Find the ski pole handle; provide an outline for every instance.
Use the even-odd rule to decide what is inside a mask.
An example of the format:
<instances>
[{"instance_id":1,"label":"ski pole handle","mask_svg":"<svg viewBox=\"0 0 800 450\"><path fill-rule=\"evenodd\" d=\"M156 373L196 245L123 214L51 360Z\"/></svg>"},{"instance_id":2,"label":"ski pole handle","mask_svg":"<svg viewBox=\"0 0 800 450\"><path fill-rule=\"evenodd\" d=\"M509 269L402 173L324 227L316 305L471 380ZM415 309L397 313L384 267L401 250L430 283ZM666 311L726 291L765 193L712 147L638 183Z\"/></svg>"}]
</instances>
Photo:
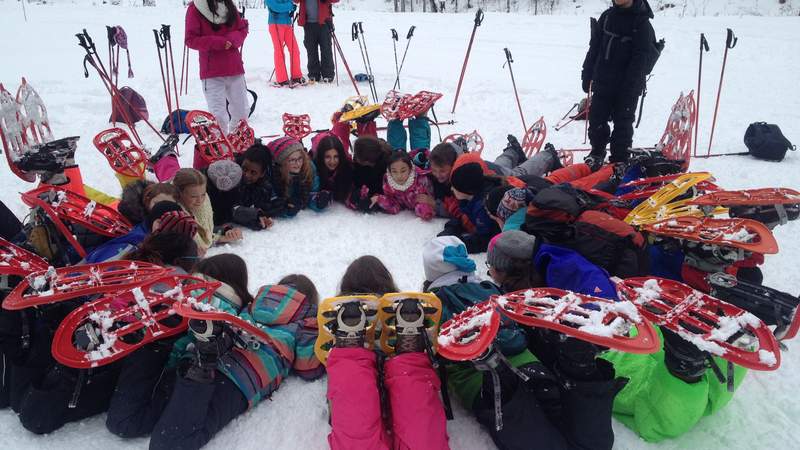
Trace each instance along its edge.
<instances>
[{"instance_id":1,"label":"ski pole handle","mask_svg":"<svg viewBox=\"0 0 800 450\"><path fill-rule=\"evenodd\" d=\"M507 63L513 63L513 58L511 53L509 49L508 48L504 48L505 55L506 57Z\"/></svg>"},{"instance_id":2,"label":"ski pole handle","mask_svg":"<svg viewBox=\"0 0 800 450\"><path fill-rule=\"evenodd\" d=\"M170 25L168 25L162 24L160 33L165 43L171 40L171 38Z\"/></svg>"},{"instance_id":3,"label":"ski pole handle","mask_svg":"<svg viewBox=\"0 0 800 450\"><path fill-rule=\"evenodd\" d=\"M732 29L728 28L727 31L726 45L728 49L733 49L736 45L738 41L738 39L735 35Z\"/></svg>"},{"instance_id":4,"label":"ski pole handle","mask_svg":"<svg viewBox=\"0 0 800 450\"><path fill-rule=\"evenodd\" d=\"M85 28L82 33L86 40L88 46L87 48L90 52L91 53L95 53L96 55L96 48L94 43L87 30Z\"/></svg>"},{"instance_id":5,"label":"ski pole handle","mask_svg":"<svg viewBox=\"0 0 800 450\"><path fill-rule=\"evenodd\" d=\"M116 41L115 37L116 33L116 28L111 26L106 26L107 32L107 36L109 44L109 45L113 46L116 45Z\"/></svg>"},{"instance_id":6,"label":"ski pole handle","mask_svg":"<svg viewBox=\"0 0 800 450\"><path fill-rule=\"evenodd\" d=\"M703 50L707 52L709 51L709 45L703 32L702 34L701 32L700 39L701 50Z\"/></svg>"},{"instance_id":7,"label":"ski pole handle","mask_svg":"<svg viewBox=\"0 0 800 450\"><path fill-rule=\"evenodd\" d=\"M161 38L161 34L160 36L159 30L153 29L154 37L156 44L158 49L162 49L165 47L165 43Z\"/></svg>"},{"instance_id":8,"label":"ski pole handle","mask_svg":"<svg viewBox=\"0 0 800 450\"><path fill-rule=\"evenodd\" d=\"M476 12L476 14L474 20L475 26L477 27L481 25L484 18L484 13L483 11L480 7Z\"/></svg>"},{"instance_id":9,"label":"ski pole handle","mask_svg":"<svg viewBox=\"0 0 800 450\"><path fill-rule=\"evenodd\" d=\"M412 25L409 30L406 37L407 40L410 40L413 35L415 28L416 27Z\"/></svg>"},{"instance_id":10,"label":"ski pole handle","mask_svg":"<svg viewBox=\"0 0 800 450\"><path fill-rule=\"evenodd\" d=\"M399 37L397 32L396 29L392 28L391 31L391 35L393 40L395 41L399 41Z\"/></svg>"},{"instance_id":11,"label":"ski pole handle","mask_svg":"<svg viewBox=\"0 0 800 450\"><path fill-rule=\"evenodd\" d=\"M245 18L245 15L246 7L245 3L242 3L242 8L240 14L240 18Z\"/></svg>"},{"instance_id":12,"label":"ski pole handle","mask_svg":"<svg viewBox=\"0 0 800 450\"><path fill-rule=\"evenodd\" d=\"M363 22L358 22L358 27L359 33L363 35L364 31L363 30Z\"/></svg>"},{"instance_id":13,"label":"ski pole handle","mask_svg":"<svg viewBox=\"0 0 800 450\"><path fill-rule=\"evenodd\" d=\"M79 41L79 46L83 48L84 48L88 53L90 49L85 37L86 36L81 33L75 34Z\"/></svg>"},{"instance_id":14,"label":"ski pole handle","mask_svg":"<svg viewBox=\"0 0 800 450\"><path fill-rule=\"evenodd\" d=\"M351 36L353 41L354 41L358 39L358 27L357 22L353 22L352 24L351 31Z\"/></svg>"}]
</instances>

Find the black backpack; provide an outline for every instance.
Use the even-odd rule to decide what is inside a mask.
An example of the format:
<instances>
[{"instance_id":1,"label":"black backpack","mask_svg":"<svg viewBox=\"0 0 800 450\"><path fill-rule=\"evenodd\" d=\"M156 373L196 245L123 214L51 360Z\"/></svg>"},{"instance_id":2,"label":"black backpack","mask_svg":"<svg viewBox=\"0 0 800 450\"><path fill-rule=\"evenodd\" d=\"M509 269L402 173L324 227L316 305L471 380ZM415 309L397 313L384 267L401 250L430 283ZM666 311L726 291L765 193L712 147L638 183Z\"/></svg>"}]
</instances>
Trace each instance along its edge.
<instances>
[{"instance_id":1,"label":"black backpack","mask_svg":"<svg viewBox=\"0 0 800 450\"><path fill-rule=\"evenodd\" d=\"M756 158L772 161L783 161L787 150L796 150L796 148L782 133L779 127L774 124L768 124L764 122L756 122L749 125L744 136L744 142L750 154Z\"/></svg>"}]
</instances>

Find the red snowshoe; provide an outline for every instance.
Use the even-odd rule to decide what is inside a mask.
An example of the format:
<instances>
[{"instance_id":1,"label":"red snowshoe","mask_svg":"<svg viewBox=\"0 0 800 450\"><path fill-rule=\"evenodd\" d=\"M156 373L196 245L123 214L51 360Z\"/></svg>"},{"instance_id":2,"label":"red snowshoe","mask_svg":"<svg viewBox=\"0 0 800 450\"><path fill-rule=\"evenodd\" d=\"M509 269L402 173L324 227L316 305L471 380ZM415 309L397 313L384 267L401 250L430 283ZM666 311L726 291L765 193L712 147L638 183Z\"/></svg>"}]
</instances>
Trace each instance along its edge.
<instances>
[{"instance_id":1,"label":"red snowshoe","mask_svg":"<svg viewBox=\"0 0 800 450\"><path fill-rule=\"evenodd\" d=\"M233 147L229 141L213 115L211 113L199 110L194 110L187 113L185 121L190 133L195 139L198 152L205 163L210 164L217 160L232 159L234 154Z\"/></svg>"},{"instance_id":2,"label":"red snowshoe","mask_svg":"<svg viewBox=\"0 0 800 450\"><path fill-rule=\"evenodd\" d=\"M776 254L778 250L778 244L769 229L761 223L750 219L718 219L707 217L702 218L692 217L678 217L660 221L652 224L643 225L642 230L660 237L668 237L695 242L710 246L730 247L760 254Z\"/></svg>"},{"instance_id":3,"label":"red snowshoe","mask_svg":"<svg viewBox=\"0 0 800 450\"><path fill-rule=\"evenodd\" d=\"M526 326L550 329L587 342L625 352L646 354L658 351L660 344L655 330L651 324L640 316L635 305L627 301L616 301L594 297L554 288L533 288L493 297L492 301L497 304L501 312L513 320Z\"/></svg>"},{"instance_id":4,"label":"red snowshoe","mask_svg":"<svg viewBox=\"0 0 800 450\"><path fill-rule=\"evenodd\" d=\"M527 157L531 157L540 151L546 138L547 132L546 124L542 116L527 129L521 145Z\"/></svg>"},{"instance_id":5,"label":"red snowshoe","mask_svg":"<svg viewBox=\"0 0 800 450\"><path fill-rule=\"evenodd\" d=\"M33 272L47 270L49 265L44 259L33 253L23 249L9 242L0 237L0 275L25 276Z\"/></svg>"},{"instance_id":6,"label":"red snowshoe","mask_svg":"<svg viewBox=\"0 0 800 450\"><path fill-rule=\"evenodd\" d=\"M419 116L424 114L433 107L434 103L443 96L443 94L427 91L421 91L416 94L408 97L404 96L397 109L396 118L398 120L403 120Z\"/></svg>"},{"instance_id":7,"label":"red snowshoe","mask_svg":"<svg viewBox=\"0 0 800 450\"><path fill-rule=\"evenodd\" d=\"M388 92L385 99L380 108L381 115L388 121L392 120L399 119L400 107L403 103L403 102L412 97L410 94L402 94L393 90Z\"/></svg>"},{"instance_id":8,"label":"red snowshoe","mask_svg":"<svg viewBox=\"0 0 800 450\"><path fill-rule=\"evenodd\" d=\"M239 122L234 130L228 135L228 139L232 146L234 154L239 154L244 152L255 143L255 133L252 127L250 127L247 121L243 119Z\"/></svg>"},{"instance_id":9,"label":"red snowshoe","mask_svg":"<svg viewBox=\"0 0 800 450\"><path fill-rule=\"evenodd\" d=\"M294 115L285 112L282 117L283 123L283 130L285 135L301 141L311 133L312 129L310 125L310 118L308 114Z\"/></svg>"},{"instance_id":10,"label":"red snowshoe","mask_svg":"<svg viewBox=\"0 0 800 450\"><path fill-rule=\"evenodd\" d=\"M467 134L454 133L445 137L442 142L456 142L462 138L468 152L472 153L473 152L481 153L484 147L484 141L481 135L475 130Z\"/></svg>"},{"instance_id":11,"label":"red snowshoe","mask_svg":"<svg viewBox=\"0 0 800 450\"><path fill-rule=\"evenodd\" d=\"M107 160L112 169L116 172L126 177L139 178L143 178L147 165L149 154L135 144L126 131L120 128L113 128L102 131L95 136L93 143L98 150Z\"/></svg>"},{"instance_id":12,"label":"red snowshoe","mask_svg":"<svg viewBox=\"0 0 800 450\"><path fill-rule=\"evenodd\" d=\"M30 152L33 146L37 142L34 135L29 134L30 129L25 126L25 119L18 102L4 86L0 83L0 135L8 164L11 170L20 178L28 182L32 182L36 180L35 174L27 173L17 166L17 162Z\"/></svg>"},{"instance_id":13,"label":"red snowshoe","mask_svg":"<svg viewBox=\"0 0 800 450\"><path fill-rule=\"evenodd\" d=\"M694 98L694 90L687 95L681 94L672 109L663 134L655 149L661 151L668 159L684 161L684 170L688 169L692 153L692 133L697 117L696 104Z\"/></svg>"},{"instance_id":14,"label":"red snowshoe","mask_svg":"<svg viewBox=\"0 0 800 450\"><path fill-rule=\"evenodd\" d=\"M119 261L94 264L70 266L56 269L52 267L29 274L3 301L3 308L9 310L18 310L88 295L118 292L130 289L143 284L152 279L166 275L170 270L147 262Z\"/></svg>"},{"instance_id":15,"label":"red snowshoe","mask_svg":"<svg viewBox=\"0 0 800 450\"><path fill-rule=\"evenodd\" d=\"M755 189L732 191L719 191L706 194L692 200L688 203L698 206L704 211L709 210L718 205L729 208L730 217L746 218L760 221L770 228L795 220L800 216L800 193L792 189L780 188L765 188L763 189Z\"/></svg>"},{"instance_id":16,"label":"red snowshoe","mask_svg":"<svg viewBox=\"0 0 800 450\"><path fill-rule=\"evenodd\" d=\"M658 278L639 277L622 280L615 279L620 297L635 303L643 316L654 323L676 333L702 350L749 369L767 371L776 370L780 365L781 357L778 344L769 328L754 315L735 306L703 293L679 282Z\"/></svg>"},{"instance_id":17,"label":"red snowshoe","mask_svg":"<svg viewBox=\"0 0 800 450\"><path fill-rule=\"evenodd\" d=\"M150 280L143 285L119 294L111 294L83 305L71 312L62 322L54 336L51 350L55 359L66 366L80 369L101 366L113 362L154 341L185 332L189 320L176 314L174 307L176 303L191 297L198 301L209 299L220 283L207 282L199 278L182 275L172 275Z\"/></svg>"},{"instance_id":18,"label":"red snowshoe","mask_svg":"<svg viewBox=\"0 0 800 450\"><path fill-rule=\"evenodd\" d=\"M25 119L24 127L29 129L31 134L34 138L34 142L39 143L45 143L53 140L53 135L50 127L48 113L43 101L34 88L33 88L23 76L16 95L16 101L24 110L23 116Z\"/></svg>"},{"instance_id":19,"label":"red snowshoe","mask_svg":"<svg viewBox=\"0 0 800 450\"><path fill-rule=\"evenodd\" d=\"M438 353L443 357L453 361L466 361L474 359L485 353L492 343L500 327L500 315L496 312L494 303L487 301L477 304L454 316L441 326L437 340L438 344Z\"/></svg>"}]
</instances>

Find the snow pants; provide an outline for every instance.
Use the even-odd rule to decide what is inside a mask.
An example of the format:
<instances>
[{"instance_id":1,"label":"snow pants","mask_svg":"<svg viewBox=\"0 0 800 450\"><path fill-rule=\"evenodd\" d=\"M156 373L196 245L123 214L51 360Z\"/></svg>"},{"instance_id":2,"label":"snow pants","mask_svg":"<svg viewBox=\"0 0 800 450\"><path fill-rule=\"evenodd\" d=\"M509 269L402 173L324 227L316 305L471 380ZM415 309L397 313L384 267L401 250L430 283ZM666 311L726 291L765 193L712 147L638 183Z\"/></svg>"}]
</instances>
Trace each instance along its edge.
<instances>
[{"instance_id":1,"label":"snow pants","mask_svg":"<svg viewBox=\"0 0 800 450\"><path fill-rule=\"evenodd\" d=\"M408 131L407 133L402 121L398 120L390 120L387 125L387 141L394 150L412 150L430 149L431 137L431 133L430 124L427 117L415 117L408 120ZM407 141L410 142L410 149L406 149Z\"/></svg>"},{"instance_id":2,"label":"snow pants","mask_svg":"<svg viewBox=\"0 0 800 450\"><path fill-rule=\"evenodd\" d=\"M588 135L592 149L592 154L606 156L605 148L610 143L610 162L620 162L627 161L633 138L633 125L638 97L619 89L607 90L603 89L593 93L590 106ZM609 118L614 124L613 133L608 124Z\"/></svg>"},{"instance_id":3,"label":"snow pants","mask_svg":"<svg viewBox=\"0 0 800 450\"><path fill-rule=\"evenodd\" d=\"M586 190L602 188L604 183L608 182L613 173L614 165L605 165L593 173L587 164L582 163L578 163L554 171L545 178L555 184L568 183L577 189Z\"/></svg>"},{"instance_id":4,"label":"snow pants","mask_svg":"<svg viewBox=\"0 0 800 450\"><path fill-rule=\"evenodd\" d=\"M542 176L555 169L561 166L557 157L549 152L541 151L532 156L523 162L520 162L520 156L517 152L510 148L504 150L502 154L496 158L494 162L500 170L499 175L506 176L513 176L517 177L529 175Z\"/></svg>"},{"instance_id":5,"label":"snow pants","mask_svg":"<svg viewBox=\"0 0 800 450\"><path fill-rule=\"evenodd\" d=\"M425 353L405 353L392 358L385 364L384 384L388 393L392 432L391 437L387 434L382 421L376 357L375 352L362 348L333 348L328 359L328 390L327 397L330 403L332 431L327 439L332 450L349 449L411 449L418 450L449 449L444 411L439 396L440 382Z\"/></svg>"},{"instance_id":6,"label":"snow pants","mask_svg":"<svg viewBox=\"0 0 800 450\"><path fill-rule=\"evenodd\" d=\"M164 368L171 350L171 346L157 343L142 348L124 360L117 388L109 406L106 426L109 431L118 436L126 438L139 437L151 434L150 449L197 449L209 442L214 435L232 420L247 410L248 404L241 392L227 377L218 372L214 382L209 384L196 383L178 376L176 370Z\"/></svg>"},{"instance_id":7,"label":"snow pants","mask_svg":"<svg viewBox=\"0 0 800 450\"><path fill-rule=\"evenodd\" d=\"M302 77L302 72L300 68L300 56L298 44L295 37L293 26L282 24L269 24L268 29L272 40L273 48L273 55L275 70L276 81L281 84L289 79L286 68L283 48L286 47L289 53L291 78L294 79Z\"/></svg>"},{"instance_id":8,"label":"snow pants","mask_svg":"<svg viewBox=\"0 0 800 450\"><path fill-rule=\"evenodd\" d=\"M249 110L248 95L244 75L240 75L209 78L202 80L203 90L208 106L209 111L214 115L222 131L227 134L243 119L247 119ZM229 120L228 111L231 115Z\"/></svg>"},{"instance_id":9,"label":"snow pants","mask_svg":"<svg viewBox=\"0 0 800 450\"><path fill-rule=\"evenodd\" d=\"M304 38L303 42L307 53L307 66L309 79L318 81L322 78L326 78L333 79L335 75L335 69L333 60L331 32L330 28L328 24L306 23L304 26Z\"/></svg>"}]
</instances>

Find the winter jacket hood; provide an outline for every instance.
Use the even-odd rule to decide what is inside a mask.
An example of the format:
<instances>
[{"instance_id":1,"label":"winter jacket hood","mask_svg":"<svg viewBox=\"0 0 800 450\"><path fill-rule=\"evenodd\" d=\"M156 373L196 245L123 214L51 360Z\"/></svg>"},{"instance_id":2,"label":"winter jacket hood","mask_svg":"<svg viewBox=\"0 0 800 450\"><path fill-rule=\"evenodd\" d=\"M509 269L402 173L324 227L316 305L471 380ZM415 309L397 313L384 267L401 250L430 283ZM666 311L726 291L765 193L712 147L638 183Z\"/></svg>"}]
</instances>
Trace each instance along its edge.
<instances>
[{"instance_id":1,"label":"winter jacket hood","mask_svg":"<svg viewBox=\"0 0 800 450\"><path fill-rule=\"evenodd\" d=\"M225 23L227 18L228 10L224 2L216 2L216 13L211 11L209 4L209 1L216 1L214 0L193 0L193 4L199 13L210 22L214 24L220 25Z\"/></svg>"}]
</instances>

